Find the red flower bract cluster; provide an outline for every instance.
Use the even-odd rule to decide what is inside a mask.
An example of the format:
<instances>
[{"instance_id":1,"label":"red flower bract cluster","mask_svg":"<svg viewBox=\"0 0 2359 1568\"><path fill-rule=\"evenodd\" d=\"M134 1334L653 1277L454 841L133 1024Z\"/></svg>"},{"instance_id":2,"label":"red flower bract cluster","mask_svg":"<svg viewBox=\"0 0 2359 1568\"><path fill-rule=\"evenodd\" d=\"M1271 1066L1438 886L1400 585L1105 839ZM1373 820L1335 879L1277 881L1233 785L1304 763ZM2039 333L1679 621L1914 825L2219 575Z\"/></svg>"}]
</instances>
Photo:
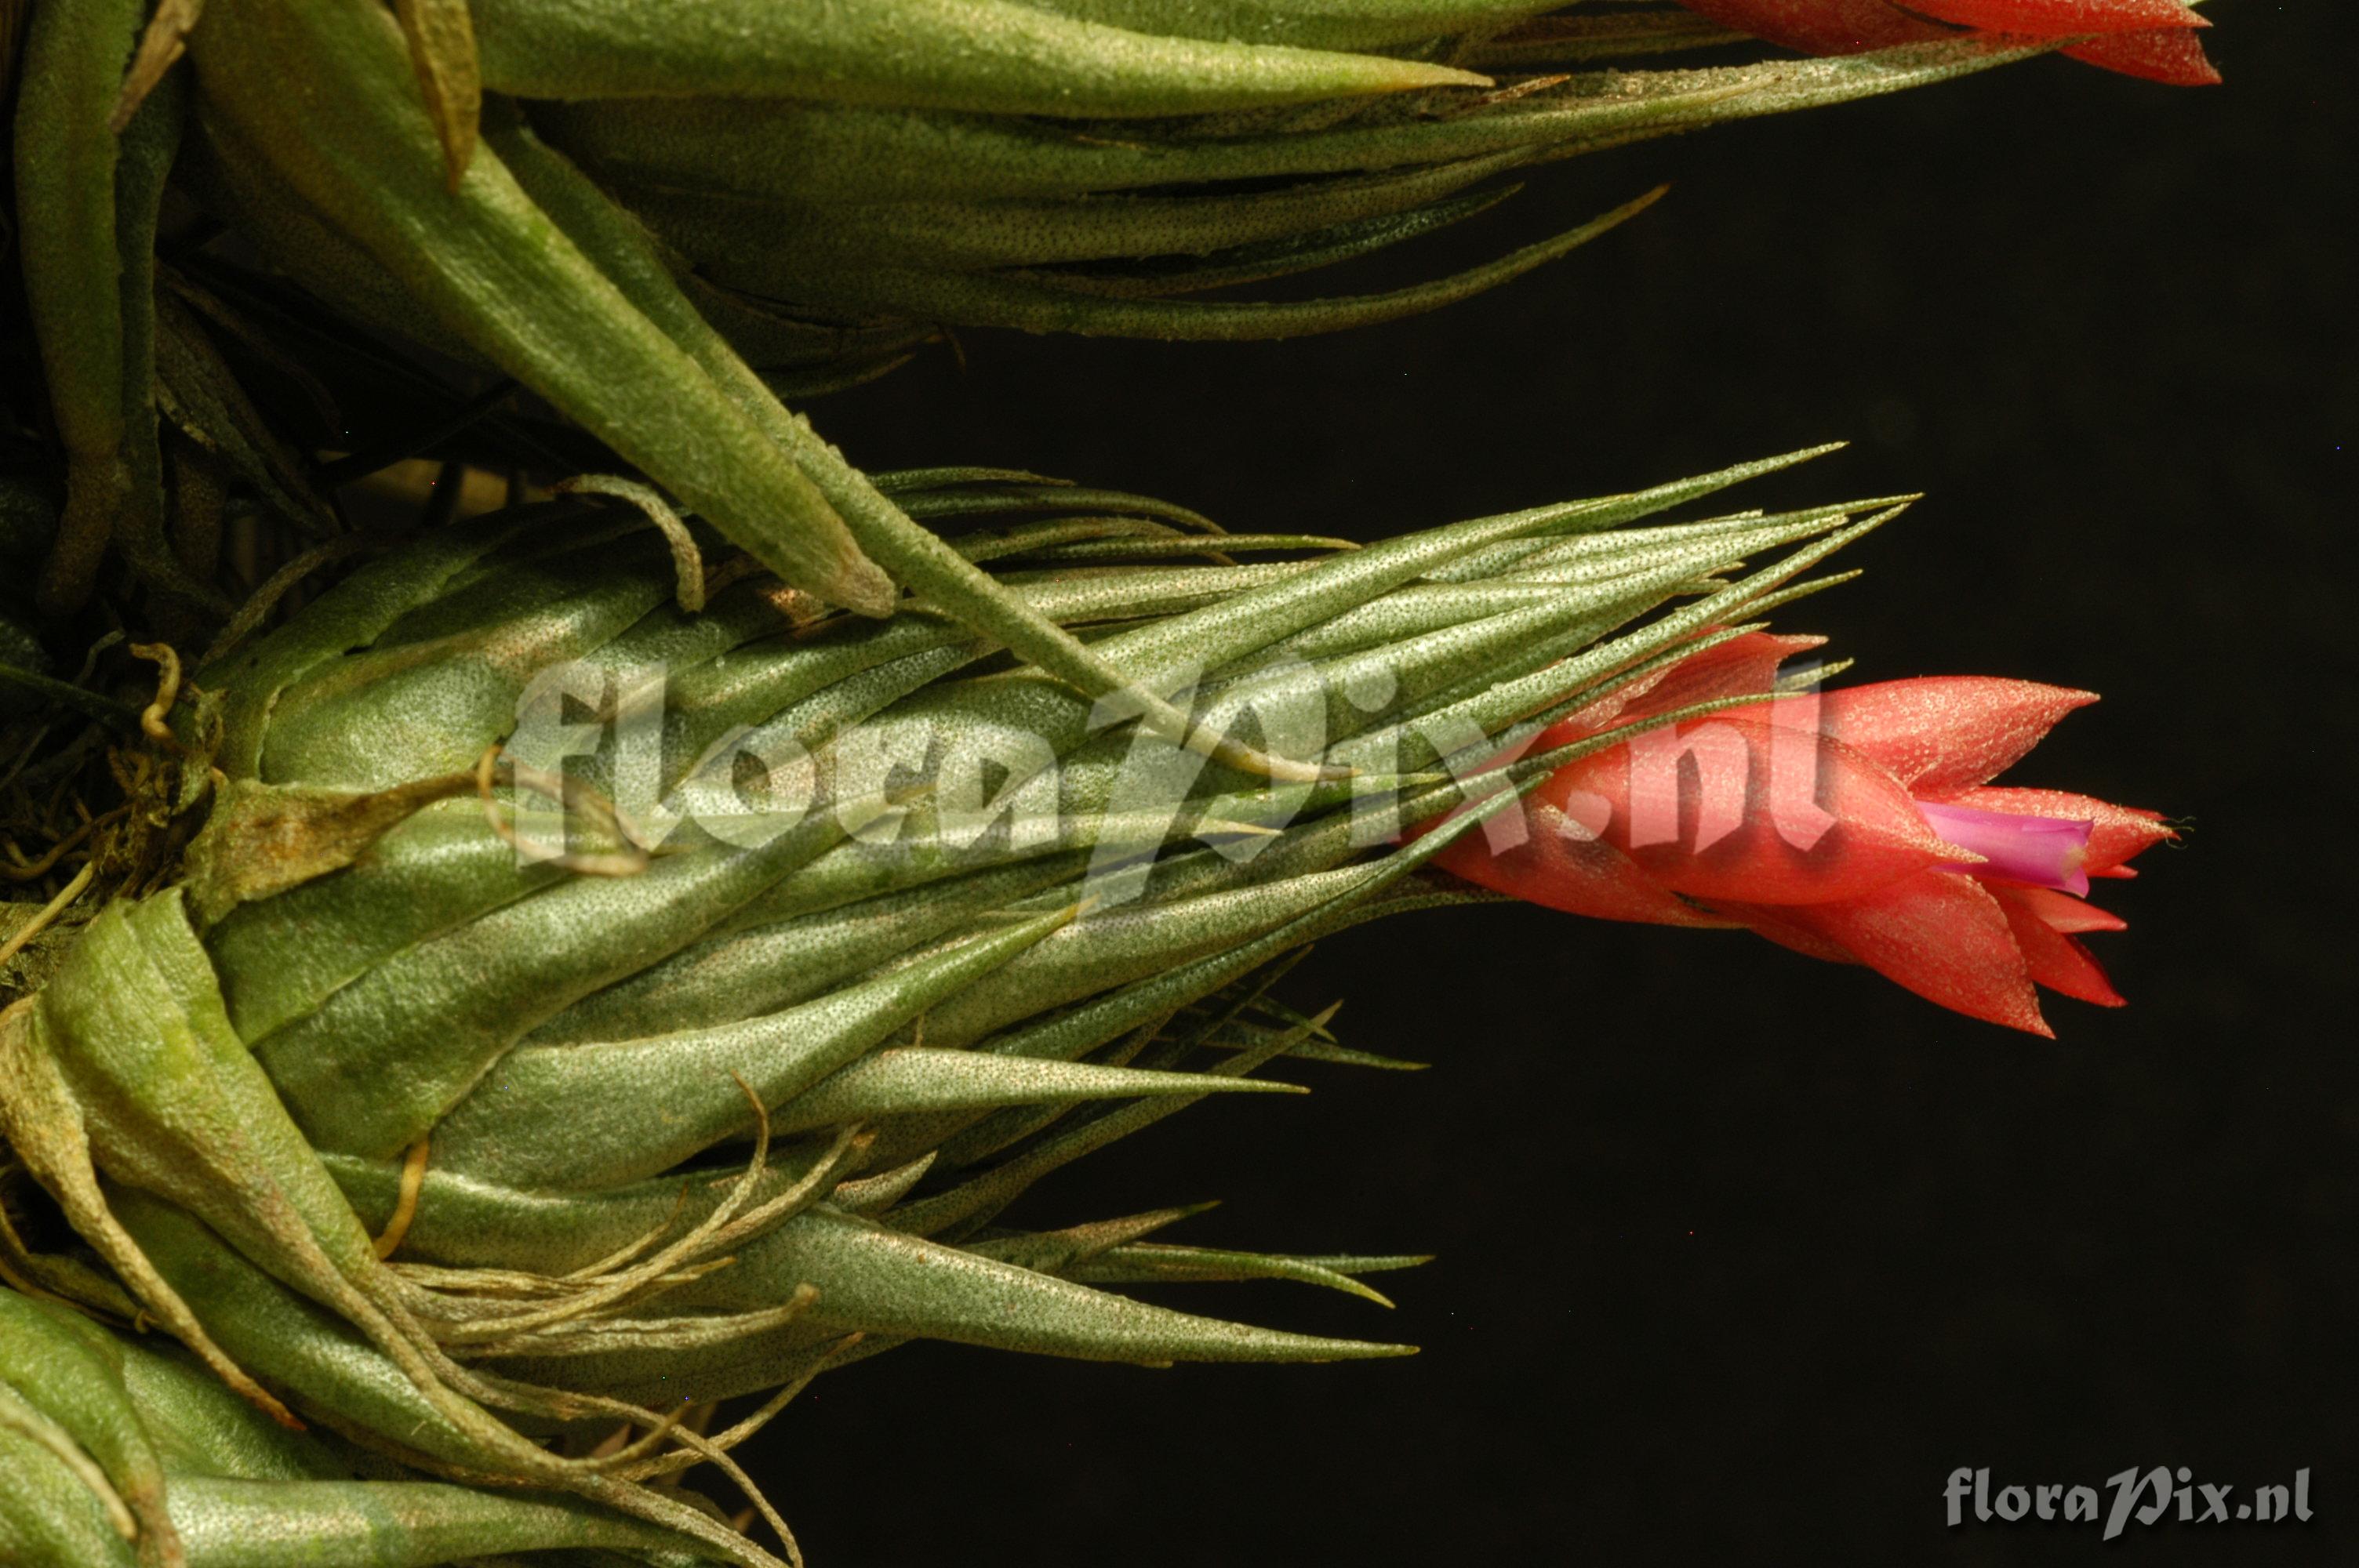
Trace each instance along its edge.
<instances>
[{"instance_id":1,"label":"red flower bract cluster","mask_svg":"<svg viewBox=\"0 0 2359 1568\"><path fill-rule=\"evenodd\" d=\"M1718 23L1781 45L1818 54L1848 54L1954 36L1953 27L2008 36L2038 38L2081 37L2062 52L2107 70L2173 85L2209 85L2220 81L2195 33L2209 24L2181 0L1680 0L1683 5Z\"/></svg>"},{"instance_id":2,"label":"red flower bract cluster","mask_svg":"<svg viewBox=\"0 0 2359 1568\"><path fill-rule=\"evenodd\" d=\"M2047 1035L2034 985L2107 1006L2122 1001L2077 937L2124 924L2082 900L2091 878L2133 876L2126 861L2173 833L2157 815L2081 795L1990 784L2092 694L1992 677L1930 677L1770 697L1777 665L1819 641L1754 633L1717 644L1560 722L1534 741L1531 754L1697 704L1756 692L1765 699L1649 731L1562 767L1527 801L1521 833L1469 833L1439 857L1442 867L1493 890L1577 914L1666 925L1742 926L1811 957L1864 964L1939 1004L1994 1022Z\"/></svg>"}]
</instances>

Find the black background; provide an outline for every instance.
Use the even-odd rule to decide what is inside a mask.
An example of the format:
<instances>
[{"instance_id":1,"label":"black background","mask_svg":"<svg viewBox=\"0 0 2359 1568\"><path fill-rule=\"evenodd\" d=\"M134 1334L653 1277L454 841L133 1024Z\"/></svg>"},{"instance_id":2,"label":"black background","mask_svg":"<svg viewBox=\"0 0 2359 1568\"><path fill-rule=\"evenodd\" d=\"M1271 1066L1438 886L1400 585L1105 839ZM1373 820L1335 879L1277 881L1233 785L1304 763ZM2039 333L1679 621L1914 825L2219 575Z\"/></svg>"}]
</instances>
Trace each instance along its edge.
<instances>
[{"instance_id":1,"label":"black background","mask_svg":"<svg viewBox=\"0 0 2359 1568\"><path fill-rule=\"evenodd\" d=\"M1294 344L1171 346L984 334L814 412L861 464L1009 463L1173 497L1241 529L1307 529L1366 537L1562 497L1624 489L1838 436L1857 443L1743 503L1927 490L1930 499L1853 555L1868 578L1786 616L1860 661L1853 679L1982 671L2099 689L2017 777L2169 810L2193 831L2102 895L2134 928L2097 941L2130 1008L2052 1004L2053 1044L1947 1015L1864 972L1820 966L1744 935L1597 925L1516 907L1420 915L1339 939L1288 982L1300 1004L1343 996L1345 1041L1436 1063L1418 1077L1298 1067L1311 1099L1206 1105L1042 1186L1018 1217L1051 1226L1213 1195L1231 1201L1173 1237L1303 1250L1437 1250L1430 1268L1386 1279L1397 1312L1279 1285L1174 1287L1159 1299L1285 1327L1415 1341L1419 1357L1368 1366L1141 1371L920 1345L821 1382L751 1458L821 1565L995 1563L1170 1564L1741 1560L1995 1563L2101 1553L2088 1527L1942 1527L1943 1477L1969 1463L2006 1482L2098 1483L2125 1466L2169 1464L2244 1487L2313 1467L2314 1523L2286 1529L2158 1526L2101 1552L2138 1561L2359 1561L2352 1397L2359 1095L2348 1037L2352 791L2348 444L2359 431L2350 314L2348 44L2326 36L2342 6L2217 6L2223 89L2179 92L2048 59L1897 99L1726 129L1549 168L1510 207L1349 281L1361 287L1467 261L1669 179L1670 200L1589 249L1488 297L1410 323Z\"/></svg>"}]
</instances>

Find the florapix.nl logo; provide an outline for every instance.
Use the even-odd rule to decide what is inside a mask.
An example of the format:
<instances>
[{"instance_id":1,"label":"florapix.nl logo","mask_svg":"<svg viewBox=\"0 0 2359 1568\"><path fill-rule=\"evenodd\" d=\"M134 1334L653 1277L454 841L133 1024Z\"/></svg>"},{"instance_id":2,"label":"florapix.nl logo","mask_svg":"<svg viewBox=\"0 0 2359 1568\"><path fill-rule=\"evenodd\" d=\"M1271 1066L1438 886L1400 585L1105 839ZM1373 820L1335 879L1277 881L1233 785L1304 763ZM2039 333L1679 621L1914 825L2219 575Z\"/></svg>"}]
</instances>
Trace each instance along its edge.
<instances>
[{"instance_id":1,"label":"florapix.nl logo","mask_svg":"<svg viewBox=\"0 0 2359 1568\"><path fill-rule=\"evenodd\" d=\"M1803 666L1730 714L1669 713L1625 723L1611 677L1594 687L1569 729L1562 708L1485 722L1366 660L1338 667L1283 657L1262 662L1245 679L1190 676L1167 688L1195 727L1179 740L1144 725L1120 697L1012 705L1007 716L944 702L929 690L862 712L857 690L808 692L756 723L719 719L709 671L569 660L542 670L521 693L509 735L477 772L486 814L522 859L592 873L629 874L662 853L716 846L756 852L812 824L855 842L966 867L1068 850L1088 851L1086 900L1100 910L1138 899L1158 853L1199 844L1235 863L1253 860L1293 830L1321 822L1349 852L1397 844L1462 812L1484 811L1480 829L1495 855L1544 835L1574 847L1607 840L1620 852L1756 855L1767 839L1801 880L1839 859L1845 781L1839 743L1821 725L1815 666ZM1325 763L1325 780L1241 778L1218 765L1202 738L1244 734L1272 753ZM1484 809L1585 752L1605 764L1524 810Z\"/></svg>"},{"instance_id":2,"label":"florapix.nl logo","mask_svg":"<svg viewBox=\"0 0 2359 1568\"><path fill-rule=\"evenodd\" d=\"M2308 1523L2312 1517L2310 1466L2296 1469L2292 1480L2248 1487L2197 1480L2190 1466L2156 1465L2144 1470L2133 1465L2105 1478L2103 1487L2071 1483L2006 1483L1994 1487L1990 1467L1959 1466L1949 1475L1943 1492L1946 1527L1955 1530L1969 1524L2015 1524L2027 1521L2102 1526L2101 1540L2118 1539L2132 1522L2147 1528L2169 1521L2194 1525Z\"/></svg>"}]
</instances>

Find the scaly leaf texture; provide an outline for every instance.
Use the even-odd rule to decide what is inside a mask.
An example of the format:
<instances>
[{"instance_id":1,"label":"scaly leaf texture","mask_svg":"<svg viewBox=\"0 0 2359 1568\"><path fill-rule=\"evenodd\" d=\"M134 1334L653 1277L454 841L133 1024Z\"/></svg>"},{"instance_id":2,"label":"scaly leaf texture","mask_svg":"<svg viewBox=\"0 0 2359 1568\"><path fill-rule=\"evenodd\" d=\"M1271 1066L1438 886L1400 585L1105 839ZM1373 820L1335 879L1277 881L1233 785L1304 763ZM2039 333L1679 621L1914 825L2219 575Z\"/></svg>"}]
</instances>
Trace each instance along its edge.
<instances>
[{"instance_id":1,"label":"scaly leaf texture","mask_svg":"<svg viewBox=\"0 0 2359 1568\"><path fill-rule=\"evenodd\" d=\"M1399 93L1357 103L1132 123L951 113L905 99L886 106L829 92L776 100L714 94L564 99L533 106L539 129L669 240L707 281L821 314L875 313L972 325L1163 337L1262 337L1331 330L1430 308L1501 282L1601 233L1630 208L1464 274L1376 296L1292 303L1183 304L1176 295L1300 271L1395 243L1487 206L1500 192L1459 192L1506 168L1745 117L1815 107L1935 82L2038 51L1969 41L1927 45L1840 59L1543 78L1490 96L1455 88Z\"/></svg>"},{"instance_id":2,"label":"scaly leaf texture","mask_svg":"<svg viewBox=\"0 0 2359 1568\"><path fill-rule=\"evenodd\" d=\"M419 1568L499 1552L598 1549L631 1562L719 1563L690 1539L557 1494L521 1494L383 1476L385 1462L329 1436L292 1433L264 1418L184 1359L137 1337L111 1332L69 1310L0 1288L0 1547L9 1563L35 1568ZM67 1435L66 1445L28 1440L33 1421L10 1419L10 1409Z\"/></svg>"},{"instance_id":3,"label":"scaly leaf texture","mask_svg":"<svg viewBox=\"0 0 2359 1568\"><path fill-rule=\"evenodd\" d=\"M841 614L813 623L760 571L727 571L699 610L679 603L682 540L636 507L584 497L447 525L362 564L278 629L196 676L219 706L217 800L175 886L92 920L57 976L0 1027L6 1136L121 1282L99 1292L52 1259L42 1280L114 1309L125 1292L243 1390L433 1466L567 1494L519 1531L614 1514L740 1553L645 1480L718 1453L690 1433L659 1432L617 1465L560 1457L524 1435L759 1390L915 1336L1112 1361L1328 1360L1398 1353L1399 1346L1288 1334L1126 1300L1103 1284L1279 1277L1373 1297L1354 1276L1402 1260L1266 1256L1143 1238L1178 1215L1043 1232L1005 1229L998 1217L1044 1174L1214 1095L1285 1093L1258 1074L1276 1060L1376 1063L1268 990L1306 945L1364 920L1469 899L1422 868L1545 774L1515 749L1557 716L1727 637L1891 509L1883 502L1665 524L1665 513L1817 454L1805 451L1625 493L1462 522L1356 548L1309 533L1223 535L1183 508L999 470L880 475L879 491L934 517L1012 598L1222 726L1353 761L1353 773L1281 785L1175 745L921 603L885 623ZM390 1509L375 1539L434 1541L440 1494L316 1492L322 1520ZM252 1493L230 1487L170 1515L202 1552ZM723 541L698 524L684 546L718 561ZM1172 558L1174 541L1219 552L1210 565Z\"/></svg>"},{"instance_id":4,"label":"scaly leaf texture","mask_svg":"<svg viewBox=\"0 0 2359 1568\"><path fill-rule=\"evenodd\" d=\"M799 588L873 616L893 611L896 583L935 600L970 625L1093 697L1116 696L1169 735L1272 776L1291 776L1299 767L1187 724L1174 707L1027 608L908 518L796 416L715 333L668 275L639 224L520 131L465 158L428 131L434 118L417 81L391 70L395 54L408 58L398 27L364 0L304 0L296 5L232 0L216 7L196 39L203 125L222 192L293 245L295 266L335 275L328 287L382 316L413 297L441 330L536 388ZM323 122L266 83L286 79L329 82L346 102Z\"/></svg>"},{"instance_id":5,"label":"scaly leaf texture","mask_svg":"<svg viewBox=\"0 0 2359 1568\"><path fill-rule=\"evenodd\" d=\"M1533 12L1520 2L1071 0L865 0L859 5L661 5L647 0L217 0L189 37L200 147L187 183L272 258L346 311L514 375L582 425L676 500L802 589L874 616L893 612L904 589L1083 693L1127 704L1158 730L1232 767L1297 784L1310 765L1186 719L1156 683L1071 635L934 537L777 400L781 389L819 389L882 373L943 323L1198 340L1283 337L1384 321L1467 297L1559 258L1640 212L1659 190L1460 273L1358 296L1274 302L1190 296L1353 257L1472 215L1498 198L1483 181L1526 162L1712 123L1932 82L2015 55L1968 39L1864 59L1499 82L1447 63ZM82 591L104 546L103 464L96 460L51 572L58 604ZM121 543L156 587L190 589L135 506ZM71 183L84 198L107 171L92 168Z\"/></svg>"}]
</instances>

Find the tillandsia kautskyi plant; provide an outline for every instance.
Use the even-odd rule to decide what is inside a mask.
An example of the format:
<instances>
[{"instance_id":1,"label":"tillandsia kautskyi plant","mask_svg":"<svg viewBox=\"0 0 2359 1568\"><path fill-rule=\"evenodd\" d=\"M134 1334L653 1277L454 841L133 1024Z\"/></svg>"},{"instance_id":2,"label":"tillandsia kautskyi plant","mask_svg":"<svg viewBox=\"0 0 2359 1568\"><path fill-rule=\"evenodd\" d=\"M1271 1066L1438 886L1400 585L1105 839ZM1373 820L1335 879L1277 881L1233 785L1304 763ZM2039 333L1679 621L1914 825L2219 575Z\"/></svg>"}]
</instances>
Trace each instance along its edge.
<instances>
[{"instance_id":1,"label":"tillandsia kautskyi plant","mask_svg":"<svg viewBox=\"0 0 2359 1568\"><path fill-rule=\"evenodd\" d=\"M1193 297L1359 255L1474 212L1506 192L1494 178L1520 166L1735 118L1860 97L1957 75L2067 40L1941 37L1866 58L1654 71L1560 70L1730 38L1675 8L1545 18L1535 0L878 0L814 6L745 0L89 0L32 8L15 135L27 293L71 470L40 594L51 616L87 601L112 541L151 592L222 610L165 517L153 388L173 344L153 302L157 233L168 195L192 199L238 242L357 318L505 373L544 397L788 583L830 603L881 617L912 591L1093 697L1117 694L1166 734L1267 775L1301 779L1303 765L1187 726L1172 706L947 550L779 400L886 369L945 324L1201 338L1274 337L1379 320L1456 299L1557 257L1636 211L1649 197L1462 275L1374 296L1274 304Z\"/></svg>"},{"instance_id":2,"label":"tillandsia kautskyi plant","mask_svg":"<svg viewBox=\"0 0 2359 1568\"><path fill-rule=\"evenodd\" d=\"M727 1456L814 1375L914 1336L1103 1360L1322 1360L1392 1355L1401 1346L1288 1335L1149 1305L1096 1287L1136 1281L1280 1277L1373 1295L1353 1275L1417 1260L1255 1255L1150 1240L1185 1208L1029 1231L1000 1217L1038 1177L1213 1092L1272 1092L1254 1072L1280 1057L1374 1063L1268 993L1309 943L1378 916L1492 897L1434 869L1481 838L1560 832L1520 807L1680 720L1763 697L1762 616L1836 579L1807 574L1906 501L1647 522L1808 452L1634 492L1481 519L1355 548L1310 535L1207 535L1152 515L1061 513L1036 476L961 470L879 476L919 515L984 523L951 542L1031 609L1183 697L1195 721L1285 744L1331 776L1284 785L1180 749L921 604L887 622L821 611L714 534L601 497L570 497L443 525L369 562L269 633L183 677L166 649L153 701L125 719L123 822L91 859L119 884L45 939L47 979L0 1018L0 1126L16 1160L0 1269L17 1290L167 1329L262 1412L319 1424L376 1458L435 1476L568 1494L514 1529L671 1531L683 1551L745 1563L771 1558L666 1482L701 1462L729 1471L792 1549L785 1525ZM1855 806L1861 784L1838 772L1832 827L1790 871L1849 886L1862 860L2018 874L1930 805L1904 829ZM92 1455L109 1487L51 1481L15 1502L18 1539L101 1539L110 1497L145 1498L150 1531L176 1529L169 1480ZM759 1407L716 1435L666 1416L766 1392ZM299 1508L363 1509L344 1489Z\"/></svg>"}]
</instances>

